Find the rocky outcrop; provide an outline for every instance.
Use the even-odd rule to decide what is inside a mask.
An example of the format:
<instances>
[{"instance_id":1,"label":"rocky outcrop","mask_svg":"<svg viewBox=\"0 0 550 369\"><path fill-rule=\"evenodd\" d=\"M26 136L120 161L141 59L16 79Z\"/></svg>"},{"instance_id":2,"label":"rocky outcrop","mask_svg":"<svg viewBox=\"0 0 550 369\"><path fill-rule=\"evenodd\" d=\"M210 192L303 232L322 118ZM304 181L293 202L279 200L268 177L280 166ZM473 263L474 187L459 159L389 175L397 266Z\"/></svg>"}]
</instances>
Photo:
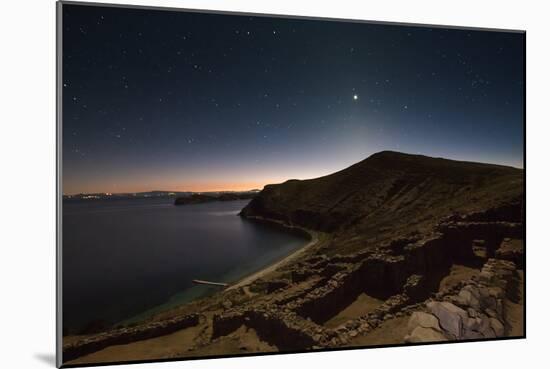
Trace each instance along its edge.
<instances>
[{"instance_id":1,"label":"rocky outcrop","mask_svg":"<svg viewBox=\"0 0 550 369\"><path fill-rule=\"evenodd\" d=\"M412 314L407 327L410 334L406 339L409 343L446 341L448 339L444 334L437 317L431 314L419 311Z\"/></svg>"},{"instance_id":2,"label":"rocky outcrop","mask_svg":"<svg viewBox=\"0 0 550 369\"><path fill-rule=\"evenodd\" d=\"M490 259L484 266L478 278L465 282L457 293L445 296L440 300L431 300L425 306L425 311L413 313L408 324L409 335L405 338L405 342L428 342L444 340L460 340L501 337L507 335L507 323L505 319L505 299L518 300L517 292L519 279L514 263L504 260Z\"/></svg>"},{"instance_id":3,"label":"rocky outcrop","mask_svg":"<svg viewBox=\"0 0 550 369\"><path fill-rule=\"evenodd\" d=\"M89 337L83 339L67 345L63 346L63 361L65 362L100 350L109 346L115 345L126 344L133 342L161 336L172 333L179 330L195 326L199 324L199 314L188 315L162 321L154 322L139 326L114 330Z\"/></svg>"}]
</instances>

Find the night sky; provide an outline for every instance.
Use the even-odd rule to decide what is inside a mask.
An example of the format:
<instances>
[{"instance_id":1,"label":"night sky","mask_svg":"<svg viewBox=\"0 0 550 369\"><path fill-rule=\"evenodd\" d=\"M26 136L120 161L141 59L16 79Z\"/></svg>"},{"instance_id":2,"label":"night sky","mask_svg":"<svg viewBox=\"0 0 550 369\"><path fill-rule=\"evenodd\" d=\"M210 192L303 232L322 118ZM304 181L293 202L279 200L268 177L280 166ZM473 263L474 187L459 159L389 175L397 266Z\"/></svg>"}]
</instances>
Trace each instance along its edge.
<instances>
[{"instance_id":1,"label":"night sky","mask_svg":"<svg viewBox=\"0 0 550 369\"><path fill-rule=\"evenodd\" d=\"M321 176L345 168L382 149L523 167L524 35L519 33L445 29L244 16L236 16L90 6L63 5L63 193L100 192L247 190L293 178L303 179Z\"/></svg>"}]
</instances>

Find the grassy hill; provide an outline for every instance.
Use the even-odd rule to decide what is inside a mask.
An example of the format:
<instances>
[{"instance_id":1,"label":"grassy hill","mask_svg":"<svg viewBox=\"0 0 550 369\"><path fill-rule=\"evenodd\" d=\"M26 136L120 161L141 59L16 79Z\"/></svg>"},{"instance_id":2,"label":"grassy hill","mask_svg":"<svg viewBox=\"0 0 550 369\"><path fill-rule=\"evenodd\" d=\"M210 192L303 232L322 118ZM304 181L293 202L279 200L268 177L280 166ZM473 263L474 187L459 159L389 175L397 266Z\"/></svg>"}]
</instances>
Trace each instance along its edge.
<instances>
[{"instance_id":1,"label":"grassy hill","mask_svg":"<svg viewBox=\"0 0 550 369\"><path fill-rule=\"evenodd\" d=\"M280 184L267 186L240 213L245 217L260 216L334 234L340 252L357 250L367 240L375 240L424 231L445 217L455 214L459 215L509 206L520 207L523 196L523 170L499 165L465 162L387 151L383 151L343 170L324 177L308 180L290 180ZM516 211L511 216L518 218L522 215Z\"/></svg>"}]
</instances>

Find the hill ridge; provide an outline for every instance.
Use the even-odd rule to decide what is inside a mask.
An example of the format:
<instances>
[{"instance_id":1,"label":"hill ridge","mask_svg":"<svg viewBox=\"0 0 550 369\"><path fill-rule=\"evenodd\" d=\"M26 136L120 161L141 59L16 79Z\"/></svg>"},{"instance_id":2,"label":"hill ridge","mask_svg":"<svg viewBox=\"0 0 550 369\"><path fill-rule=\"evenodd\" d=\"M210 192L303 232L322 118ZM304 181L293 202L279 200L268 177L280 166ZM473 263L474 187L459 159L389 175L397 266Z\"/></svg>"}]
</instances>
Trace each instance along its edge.
<instances>
[{"instance_id":1,"label":"hill ridge","mask_svg":"<svg viewBox=\"0 0 550 369\"><path fill-rule=\"evenodd\" d=\"M304 180L292 180L279 184L268 185L240 212L243 217L260 216L315 230L334 233L341 238L341 244L351 243L354 236L378 237L386 226L396 231L413 232L432 227L441 219L449 215L480 211L521 202L523 191L523 169L491 164L459 161L390 151L382 151L344 169L319 178Z\"/></svg>"}]
</instances>

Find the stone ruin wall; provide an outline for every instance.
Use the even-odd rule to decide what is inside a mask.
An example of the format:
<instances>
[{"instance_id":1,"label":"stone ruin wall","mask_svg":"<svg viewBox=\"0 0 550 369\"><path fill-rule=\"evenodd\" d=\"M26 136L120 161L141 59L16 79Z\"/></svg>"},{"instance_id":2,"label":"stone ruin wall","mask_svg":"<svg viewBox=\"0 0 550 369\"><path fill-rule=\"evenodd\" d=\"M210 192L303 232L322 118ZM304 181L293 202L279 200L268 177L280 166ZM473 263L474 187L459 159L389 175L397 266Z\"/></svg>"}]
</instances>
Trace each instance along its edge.
<instances>
[{"instance_id":1,"label":"stone ruin wall","mask_svg":"<svg viewBox=\"0 0 550 369\"><path fill-rule=\"evenodd\" d=\"M282 319L285 323L278 326L277 333L290 337L300 330L311 339L283 343L286 350L320 347L332 347L348 343L353 337L376 328L382 321L420 309L426 309L426 305L421 303L431 295L435 295L441 279L448 274L453 262L479 267L483 265L482 276L495 267L499 270L491 283L498 283L499 278L503 278L502 267L511 268L508 273L515 274L515 264L489 258L498 255L498 246L508 239L523 239L523 227L521 223L493 220L499 214L494 212L488 215L480 213L456 219L447 219L439 225L434 233L420 240L397 240L387 247L346 256L336 256L328 262L323 262L324 268L337 264L336 273L319 287L278 305L271 306L270 319ZM363 292L371 296L384 299L384 304L366 315L349 321L333 330L321 325L353 302L359 294ZM505 327L503 315L489 316L483 309L476 315L473 310L469 311L476 323L466 322L478 329L456 336L445 334L444 339L466 339L503 336L507 331L498 328L497 320ZM260 337L265 324L260 322L260 315L254 313L255 307L245 307L238 323L231 324L233 328L223 328L225 332L233 331L242 324L256 328ZM469 281L460 291L455 288L443 292L446 300L460 298L468 292L478 281ZM478 239L486 250L484 257L476 254L473 247ZM300 282L319 271L310 268L310 273L304 271L296 273ZM275 334L264 334L266 341L279 347ZM515 284L506 282L499 293L508 294ZM226 325L223 313L214 320L214 325ZM434 300L430 307L437 309L448 307L447 303L440 305ZM486 327L488 321L491 325L493 336ZM407 337L407 342L415 342L416 338ZM474 331L480 333L479 328L486 335L478 336ZM497 314L502 314L501 308L496 308ZM351 260L356 264L345 264ZM287 311L281 317L280 311ZM483 314L488 316L484 321ZM492 303L486 299L484 303ZM514 255L516 259L522 256Z\"/></svg>"},{"instance_id":2,"label":"stone ruin wall","mask_svg":"<svg viewBox=\"0 0 550 369\"><path fill-rule=\"evenodd\" d=\"M505 299L519 303L518 286L520 282L515 264L511 261L490 259L484 266L478 278L474 278L464 283L458 293L441 296L426 303L421 311L414 312L408 323L408 334L405 338L405 342L411 343L452 340L464 340L502 337L509 333L509 327L506 320Z\"/></svg>"},{"instance_id":3,"label":"stone ruin wall","mask_svg":"<svg viewBox=\"0 0 550 369\"><path fill-rule=\"evenodd\" d=\"M119 345L166 335L180 330L198 325L200 321L200 317L197 313L157 322L150 323L140 326L127 328L123 328L95 335L64 346L63 349L63 362L73 360L77 358L100 350L113 345Z\"/></svg>"},{"instance_id":4,"label":"stone ruin wall","mask_svg":"<svg viewBox=\"0 0 550 369\"><path fill-rule=\"evenodd\" d=\"M512 245L512 240L524 239L522 224L515 221L514 212L507 208L501 214L496 210L459 217L453 215L440 223L435 232L421 239L400 239L377 249L361 251L353 255L328 257L314 256L291 271L286 279L263 282L261 289L268 293L289 288L292 284L304 282L317 276L317 280L310 287L286 296L273 296L267 304L256 306L245 303L235 307L227 306L225 311L213 317L212 340L228 335L243 325L255 329L260 338L284 351L340 346L346 344L356 336L374 329L385 320L413 312L409 324L409 334L404 341L411 342L499 337L507 333L502 303L503 297L514 298L517 288L516 264L523 268L523 250L498 248L502 244ZM99 334L63 347L64 362L115 344L123 344L156 337L199 324L199 314L194 314L165 321ZM356 319L350 320L335 329L326 328L321 325L353 302L361 292L385 301L382 306ZM479 280L468 281L454 289L435 294L440 281L448 272L453 263L462 263L483 268ZM423 303L432 294L435 298ZM495 256L506 260L495 260Z\"/></svg>"}]
</instances>

